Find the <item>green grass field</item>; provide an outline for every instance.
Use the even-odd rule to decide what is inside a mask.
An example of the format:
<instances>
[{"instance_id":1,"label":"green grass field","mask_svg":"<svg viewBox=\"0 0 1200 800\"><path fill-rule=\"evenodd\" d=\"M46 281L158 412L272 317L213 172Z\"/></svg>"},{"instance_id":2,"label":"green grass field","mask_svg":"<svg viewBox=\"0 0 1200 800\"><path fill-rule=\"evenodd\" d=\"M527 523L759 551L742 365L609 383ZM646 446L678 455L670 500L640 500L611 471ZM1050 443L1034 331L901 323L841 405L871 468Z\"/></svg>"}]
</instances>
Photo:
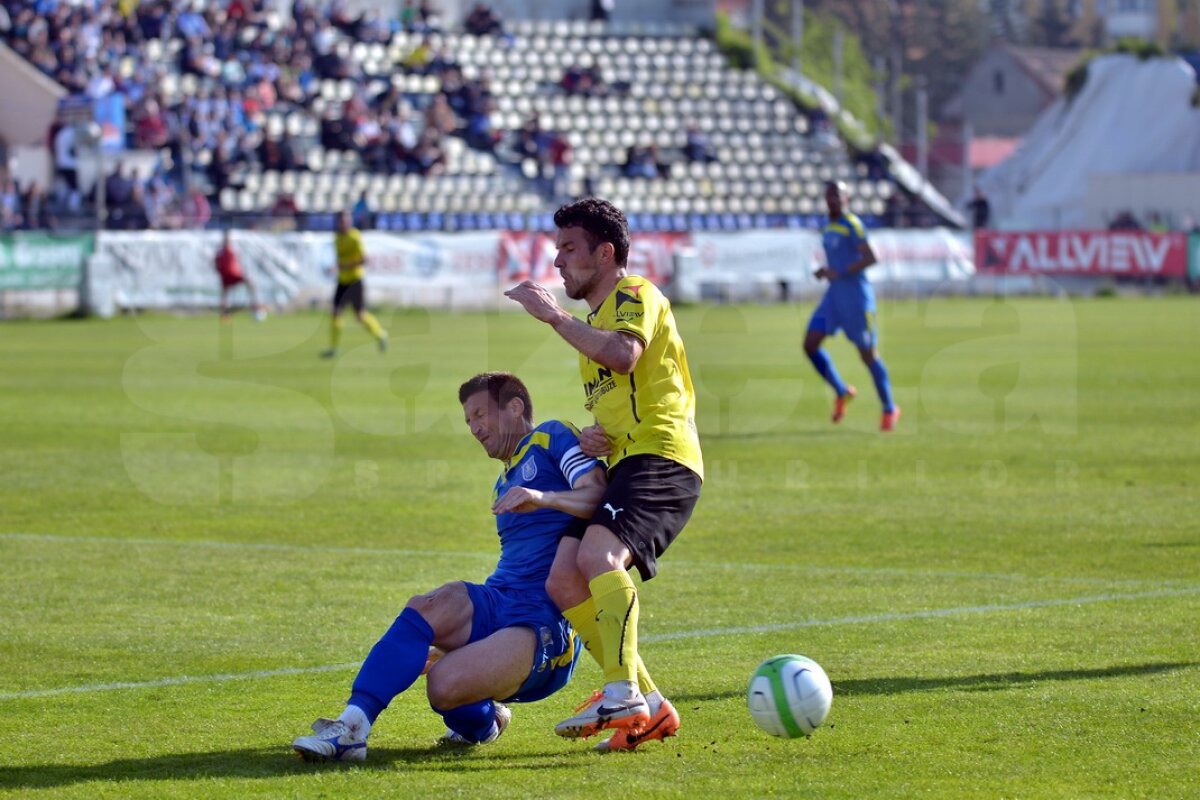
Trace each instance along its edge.
<instances>
[{"instance_id":1,"label":"green grass field","mask_svg":"<svg viewBox=\"0 0 1200 800\"><path fill-rule=\"evenodd\" d=\"M709 797L1182 798L1200 795L1200 357L1200 305L1181 298L1134 300L938 300L883 303L883 350L905 415L894 436L877 433L879 409L866 372L843 340L830 350L860 395L841 427L828 424L829 398L798 347L810 307L694 307L677 310L697 389L708 477L695 517L642 592L642 655L684 718L680 736L630 754L600 755L551 731L602 678L586 655L569 689L541 703L516 707L514 723L498 744L455 755L432 749L442 723L426 706L422 680L379 718L365 766L301 764L288 745L315 718L340 712L358 663L411 595L452 579L482 580L495 562L496 542L488 505L497 466L468 435L455 397L458 383L483 368L513 369L530 383L537 415L585 423L573 350L525 315L380 314L393 339L385 357L351 323L340 361L320 361L327 321L315 313L220 325L214 318L150 317L109 321L4 323L0 328L0 715L0 795L28 797ZM758 732L745 709L745 683L760 660L789 651L814 657L831 675L836 695L828 722L810 738L785 742Z\"/></svg>"}]
</instances>

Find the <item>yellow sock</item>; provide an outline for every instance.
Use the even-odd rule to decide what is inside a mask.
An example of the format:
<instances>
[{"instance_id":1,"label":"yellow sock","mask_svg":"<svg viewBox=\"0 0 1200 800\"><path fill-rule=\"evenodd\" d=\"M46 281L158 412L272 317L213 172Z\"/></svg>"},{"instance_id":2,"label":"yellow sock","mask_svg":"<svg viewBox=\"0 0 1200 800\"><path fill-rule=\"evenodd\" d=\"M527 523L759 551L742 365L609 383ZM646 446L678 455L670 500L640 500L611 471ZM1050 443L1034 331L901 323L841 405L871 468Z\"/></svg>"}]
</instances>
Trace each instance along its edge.
<instances>
[{"instance_id":1,"label":"yellow sock","mask_svg":"<svg viewBox=\"0 0 1200 800\"><path fill-rule=\"evenodd\" d=\"M603 647L596 617L596 609L592 597L588 598L576 606L562 612L564 616L579 635L585 648L603 669L604 665L603 656Z\"/></svg>"},{"instance_id":2,"label":"yellow sock","mask_svg":"<svg viewBox=\"0 0 1200 800\"><path fill-rule=\"evenodd\" d=\"M579 635L585 648L589 652L600 667L604 668L603 647L596 618L596 612L594 600L590 597L578 605L562 612L564 616ZM637 661L637 681L640 690L644 697L658 690L656 685L650 676L639 654Z\"/></svg>"},{"instance_id":3,"label":"yellow sock","mask_svg":"<svg viewBox=\"0 0 1200 800\"><path fill-rule=\"evenodd\" d=\"M377 340L382 339L386 334L377 319L368 311L363 311L361 315L361 320L364 325L372 336Z\"/></svg>"},{"instance_id":4,"label":"yellow sock","mask_svg":"<svg viewBox=\"0 0 1200 800\"><path fill-rule=\"evenodd\" d=\"M337 349L339 343L343 325L343 320L339 317L332 317L330 334L331 338L331 349Z\"/></svg>"},{"instance_id":5,"label":"yellow sock","mask_svg":"<svg viewBox=\"0 0 1200 800\"><path fill-rule=\"evenodd\" d=\"M606 683L618 681L636 682L638 657L637 648L638 601L636 589L626 570L614 570L602 574L590 581L589 586L597 612L596 616L603 653L603 667Z\"/></svg>"},{"instance_id":6,"label":"yellow sock","mask_svg":"<svg viewBox=\"0 0 1200 800\"><path fill-rule=\"evenodd\" d=\"M657 687L651 678L639 654L637 658L637 680L640 691L644 697L649 695L657 691Z\"/></svg>"}]
</instances>

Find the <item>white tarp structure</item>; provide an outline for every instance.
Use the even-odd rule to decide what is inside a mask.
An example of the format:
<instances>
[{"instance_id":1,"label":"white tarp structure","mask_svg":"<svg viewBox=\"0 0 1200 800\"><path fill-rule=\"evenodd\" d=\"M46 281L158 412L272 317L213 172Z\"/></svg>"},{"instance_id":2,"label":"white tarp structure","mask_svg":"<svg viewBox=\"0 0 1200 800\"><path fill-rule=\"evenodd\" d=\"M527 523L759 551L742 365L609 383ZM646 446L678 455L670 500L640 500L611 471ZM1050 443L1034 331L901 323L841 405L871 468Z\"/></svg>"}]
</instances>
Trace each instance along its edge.
<instances>
[{"instance_id":1,"label":"white tarp structure","mask_svg":"<svg viewBox=\"0 0 1200 800\"><path fill-rule=\"evenodd\" d=\"M1131 55L1118 54L1095 58L1088 66L1087 82L1073 99L1061 98L1046 109L1029 132L1019 149L1008 159L982 175L978 183L990 202L995 227L1011 230L1079 229L1087 226L1086 202L1089 179L1096 175L1200 172L1200 109L1191 105L1197 86L1195 70L1180 58L1156 58L1142 61Z\"/></svg>"}]
</instances>

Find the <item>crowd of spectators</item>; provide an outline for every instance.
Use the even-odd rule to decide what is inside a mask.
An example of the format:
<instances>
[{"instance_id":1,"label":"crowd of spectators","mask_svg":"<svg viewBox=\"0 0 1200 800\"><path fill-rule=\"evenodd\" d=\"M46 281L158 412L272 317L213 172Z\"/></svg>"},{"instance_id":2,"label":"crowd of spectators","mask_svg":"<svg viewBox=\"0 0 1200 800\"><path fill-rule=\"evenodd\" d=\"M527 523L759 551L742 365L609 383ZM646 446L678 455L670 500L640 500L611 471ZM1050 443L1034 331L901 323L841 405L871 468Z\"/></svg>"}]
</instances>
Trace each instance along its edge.
<instances>
[{"instance_id":1,"label":"crowd of spectators","mask_svg":"<svg viewBox=\"0 0 1200 800\"><path fill-rule=\"evenodd\" d=\"M125 109L127 147L160 152L156 168L133 175L118 169L104 181L109 224L165 226L195 222L184 203L197 185L210 203L246 170L306 170L310 140L287 133L277 137L266 130L267 114L312 113L324 79L352 81L357 89L348 100L321 112L319 143L329 149L356 150L369 170L434 175L445 168L445 136L462 136L471 147L492 151L502 138L492 119L497 107L486 76L468 81L445 48L435 48L429 35L442 30L437 9L429 0L405 0L397 18L389 21L376 9L353 13L345 0L318 5L309 0L293 0L290 15L277 15L265 0L143 0L137 4L112 0L2 0L10 23L5 35L10 47L73 94L95 100L119 94ZM439 76L442 91L432 97L407 97L393 88L375 96L368 95L369 76L344 43L387 44L399 29L426 35L402 62L409 72ZM56 164L55 200L66 213L80 213L84 203L97 200L96 187L80 187L81 146L75 125L57 125L47 140ZM503 36L503 21L484 3L473 6L464 25L479 34ZM5 200L5 219L30 219L16 190L17 201ZM168 92L165 87L173 80L190 81L195 91ZM110 165L120 164L120 155L109 158Z\"/></svg>"}]
</instances>

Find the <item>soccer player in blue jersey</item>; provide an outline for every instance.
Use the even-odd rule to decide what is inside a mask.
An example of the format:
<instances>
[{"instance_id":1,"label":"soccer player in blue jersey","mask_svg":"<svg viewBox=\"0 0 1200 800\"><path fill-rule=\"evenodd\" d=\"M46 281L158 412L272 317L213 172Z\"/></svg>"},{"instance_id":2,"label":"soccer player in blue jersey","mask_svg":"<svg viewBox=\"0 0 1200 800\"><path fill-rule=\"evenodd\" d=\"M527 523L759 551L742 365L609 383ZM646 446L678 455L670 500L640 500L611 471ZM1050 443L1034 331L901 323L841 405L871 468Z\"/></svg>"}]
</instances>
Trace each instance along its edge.
<instances>
[{"instance_id":1,"label":"soccer player in blue jersey","mask_svg":"<svg viewBox=\"0 0 1200 800\"><path fill-rule=\"evenodd\" d=\"M296 738L292 746L305 761L363 761L368 734L380 713L427 669L427 697L432 708L445 719L448 730L441 741L458 745L494 742L510 723L511 712L504 703L537 701L568 684L582 647L544 588L561 539L591 517L607 485L603 464L580 450L577 430L567 424L553 420L534 426L531 401L525 385L513 374L494 372L475 376L460 387L459 396L470 431L489 456L504 463L493 494L492 511L496 518L501 550L495 572L482 584L453 582L413 598L368 655L354 681L347 707L336 720L320 718L312 725L313 735Z\"/></svg>"},{"instance_id":2,"label":"soccer player in blue jersey","mask_svg":"<svg viewBox=\"0 0 1200 800\"><path fill-rule=\"evenodd\" d=\"M893 431L900 417L900 408L894 402L887 370L879 356L875 297L864 270L876 263L876 257L867 239L866 231L860 219L846 208L846 187L841 181L832 181L825 184L825 199L830 219L822 230L822 242L826 257L826 266L815 272L816 277L829 281L829 286L810 319L804 344L805 353L817 371L836 393L832 421L837 424L844 417L848 403L856 396L856 389L842 380L829 356L821 347L823 340L841 330L858 349L863 362L871 372L883 409L881 431Z\"/></svg>"}]
</instances>

